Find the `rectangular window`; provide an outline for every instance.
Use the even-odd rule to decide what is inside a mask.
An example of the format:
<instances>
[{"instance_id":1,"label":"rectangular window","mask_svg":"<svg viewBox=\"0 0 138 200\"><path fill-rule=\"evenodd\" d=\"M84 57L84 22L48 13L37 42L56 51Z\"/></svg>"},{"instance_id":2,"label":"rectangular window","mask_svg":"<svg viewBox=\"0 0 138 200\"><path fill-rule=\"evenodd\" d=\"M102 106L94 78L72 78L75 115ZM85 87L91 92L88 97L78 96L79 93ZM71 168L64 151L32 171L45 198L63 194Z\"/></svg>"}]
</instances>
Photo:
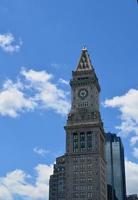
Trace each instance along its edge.
<instances>
[{"instance_id":1,"label":"rectangular window","mask_svg":"<svg viewBox=\"0 0 138 200\"><path fill-rule=\"evenodd\" d=\"M77 133L73 133L73 139L76 140L74 139L78 140L78 134Z\"/></svg>"},{"instance_id":2,"label":"rectangular window","mask_svg":"<svg viewBox=\"0 0 138 200\"><path fill-rule=\"evenodd\" d=\"M92 190L93 188L93 186L92 185L88 185L88 190Z\"/></svg>"},{"instance_id":3,"label":"rectangular window","mask_svg":"<svg viewBox=\"0 0 138 200\"><path fill-rule=\"evenodd\" d=\"M80 134L80 141L85 141L85 134L86 133L82 132Z\"/></svg>"},{"instance_id":4,"label":"rectangular window","mask_svg":"<svg viewBox=\"0 0 138 200\"><path fill-rule=\"evenodd\" d=\"M86 197L86 193L84 192L80 192L80 198L85 198Z\"/></svg>"},{"instance_id":5,"label":"rectangular window","mask_svg":"<svg viewBox=\"0 0 138 200\"><path fill-rule=\"evenodd\" d=\"M87 77L79 77L78 80L87 80L89 78Z\"/></svg>"},{"instance_id":6,"label":"rectangular window","mask_svg":"<svg viewBox=\"0 0 138 200\"><path fill-rule=\"evenodd\" d=\"M78 162L78 158L76 157L74 157L73 160L73 162L77 163Z\"/></svg>"},{"instance_id":7,"label":"rectangular window","mask_svg":"<svg viewBox=\"0 0 138 200\"><path fill-rule=\"evenodd\" d=\"M73 152L78 152L78 133L73 133Z\"/></svg>"},{"instance_id":8,"label":"rectangular window","mask_svg":"<svg viewBox=\"0 0 138 200\"><path fill-rule=\"evenodd\" d=\"M91 198L92 197L92 193L88 193L88 198Z\"/></svg>"},{"instance_id":9,"label":"rectangular window","mask_svg":"<svg viewBox=\"0 0 138 200\"><path fill-rule=\"evenodd\" d=\"M87 133L87 139L91 140L92 138L92 133L93 132L89 131Z\"/></svg>"},{"instance_id":10,"label":"rectangular window","mask_svg":"<svg viewBox=\"0 0 138 200\"><path fill-rule=\"evenodd\" d=\"M88 132L87 133L87 149L90 150L91 150L92 146L92 132L90 131Z\"/></svg>"},{"instance_id":11,"label":"rectangular window","mask_svg":"<svg viewBox=\"0 0 138 200\"><path fill-rule=\"evenodd\" d=\"M85 149L86 146L85 143L86 138L85 140L85 134L86 133L82 132L80 134L80 149L82 153Z\"/></svg>"},{"instance_id":12,"label":"rectangular window","mask_svg":"<svg viewBox=\"0 0 138 200\"><path fill-rule=\"evenodd\" d=\"M87 165L88 169L92 169L92 164L89 164Z\"/></svg>"}]
</instances>

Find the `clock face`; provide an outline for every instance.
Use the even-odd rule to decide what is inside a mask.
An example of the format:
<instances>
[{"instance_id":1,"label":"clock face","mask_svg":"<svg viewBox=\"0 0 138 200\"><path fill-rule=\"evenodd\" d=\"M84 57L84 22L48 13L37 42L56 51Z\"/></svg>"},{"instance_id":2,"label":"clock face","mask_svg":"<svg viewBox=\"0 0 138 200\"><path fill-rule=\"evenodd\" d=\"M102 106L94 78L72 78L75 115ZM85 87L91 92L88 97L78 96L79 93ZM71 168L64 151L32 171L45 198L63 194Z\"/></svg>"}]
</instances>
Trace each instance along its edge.
<instances>
[{"instance_id":1,"label":"clock face","mask_svg":"<svg viewBox=\"0 0 138 200\"><path fill-rule=\"evenodd\" d=\"M83 99L87 97L88 95L88 91L84 88L82 89L80 89L78 95L81 99Z\"/></svg>"}]
</instances>

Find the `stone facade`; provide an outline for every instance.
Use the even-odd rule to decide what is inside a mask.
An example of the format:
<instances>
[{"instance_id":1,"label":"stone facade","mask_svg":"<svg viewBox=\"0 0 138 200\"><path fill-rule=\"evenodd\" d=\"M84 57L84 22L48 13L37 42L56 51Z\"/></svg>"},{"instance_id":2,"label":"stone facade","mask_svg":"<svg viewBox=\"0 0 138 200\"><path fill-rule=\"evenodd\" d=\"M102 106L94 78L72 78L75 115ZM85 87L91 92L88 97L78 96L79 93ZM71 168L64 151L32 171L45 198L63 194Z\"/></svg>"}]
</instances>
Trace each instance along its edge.
<instances>
[{"instance_id":1,"label":"stone facade","mask_svg":"<svg viewBox=\"0 0 138 200\"><path fill-rule=\"evenodd\" d=\"M50 179L49 186L50 184L49 193L49 200L63 200L67 199L65 197L65 174L66 176L65 172L66 156L61 156L56 159L56 164L54 166L54 172L53 174L50 178Z\"/></svg>"},{"instance_id":2,"label":"stone facade","mask_svg":"<svg viewBox=\"0 0 138 200\"><path fill-rule=\"evenodd\" d=\"M72 78L70 82L72 95L71 109L68 115L67 124L65 125L66 135L66 151L65 155L58 158L56 163L54 166L54 172L50 179L50 189L49 200L107 200L107 192L106 173L105 150L105 137L103 128L103 124L101 120L99 109L99 100L100 86L96 75L88 54L87 49L83 48L81 56L78 65L75 71L72 72Z\"/></svg>"}]
</instances>

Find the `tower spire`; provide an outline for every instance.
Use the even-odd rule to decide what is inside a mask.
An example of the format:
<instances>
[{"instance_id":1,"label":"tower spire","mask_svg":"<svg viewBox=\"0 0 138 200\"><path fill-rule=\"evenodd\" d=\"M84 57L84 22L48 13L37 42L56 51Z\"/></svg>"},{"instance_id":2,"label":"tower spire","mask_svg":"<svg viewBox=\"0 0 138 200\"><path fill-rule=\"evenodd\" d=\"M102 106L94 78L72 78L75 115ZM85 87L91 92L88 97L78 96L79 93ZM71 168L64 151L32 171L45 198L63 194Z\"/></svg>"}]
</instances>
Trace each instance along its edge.
<instances>
[{"instance_id":1,"label":"tower spire","mask_svg":"<svg viewBox=\"0 0 138 200\"><path fill-rule=\"evenodd\" d=\"M84 45L82 49L81 58L80 56L79 62L77 66L76 71L77 71L92 70L93 68L93 67L91 63L90 57L89 56L88 51L85 45Z\"/></svg>"},{"instance_id":2,"label":"tower spire","mask_svg":"<svg viewBox=\"0 0 138 200\"><path fill-rule=\"evenodd\" d=\"M86 51L84 50L87 50L86 45L84 45L82 49L82 50Z\"/></svg>"}]
</instances>

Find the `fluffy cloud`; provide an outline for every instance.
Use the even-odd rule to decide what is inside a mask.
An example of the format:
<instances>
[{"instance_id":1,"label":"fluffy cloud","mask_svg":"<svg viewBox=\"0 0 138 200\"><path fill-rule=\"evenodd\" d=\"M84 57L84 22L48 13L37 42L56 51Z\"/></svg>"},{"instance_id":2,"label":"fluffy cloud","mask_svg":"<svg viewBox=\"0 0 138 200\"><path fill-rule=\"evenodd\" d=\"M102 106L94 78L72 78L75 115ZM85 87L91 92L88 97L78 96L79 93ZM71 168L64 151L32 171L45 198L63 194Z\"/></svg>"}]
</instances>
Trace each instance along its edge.
<instances>
[{"instance_id":1,"label":"fluffy cloud","mask_svg":"<svg viewBox=\"0 0 138 200\"><path fill-rule=\"evenodd\" d=\"M132 146L134 146L138 141L138 135L131 137L131 140L130 141Z\"/></svg>"},{"instance_id":2,"label":"fluffy cloud","mask_svg":"<svg viewBox=\"0 0 138 200\"><path fill-rule=\"evenodd\" d=\"M28 80L32 89L36 90L36 94L35 98L37 102L41 102L40 103L44 109L52 109L58 113L61 114L67 114L68 110L69 112L70 105L68 101L67 100L67 93L63 90L57 87L56 84L53 84L52 81L53 76L45 71L40 71L40 72L32 70L27 70L29 71L23 70L22 70L21 74Z\"/></svg>"},{"instance_id":3,"label":"fluffy cloud","mask_svg":"<svg viewBox=\"0 0 138 200\"><path fill-rule=\"evenodd\" d=\"M136 158L138 158L138 149L136 145L137 145L138 139L138 90L134 89L130 89L127 93L121 96L114 97L111 99L107 99L104 103L105 107L109 107L118 109L120 112L120 113L121 124L115 128L119 129L122 134L128 136L129 134L130 138L130 143L132 150L132 155Z\"/></svg>"},{"instance_id":4,"label":"fluffy cloud","mask_svg":"<svg viewBox=\"0 0 138 200\"><path fill-rule=\"evenodd\" d=\"M4 116L17 117L21 112L33 110L35 108L36 104L31 97L27 97L22 91L22 85L20 83L16 83L14 84L11 80L8 80L4 83L3 87L0 92L0 114Z\"/></svg>"},{"instance_id":5,"label":"fluffy cloud","mask_svg":"<svg viewBox=\"0 0 138 200\"><path fill-rule=\"evenodd\" d=\"M130 194L138 194L138 177L137 179L138 175L138 164L131 161L126 160L125 162L126 172L126 179L127 193Z\"/></svg>"},{"instance_id":6,"label":"fluffy cloud","mask_svg":"<svg viewBox=\"0 0 138 200\"><path fill-rule=\"evenodd\" d=\"M13 35L14 34L8 33L6 34L0 34L0 48L4 51L8 53L18 52L19 51L22 44L22 43L20 40L18 44L15 43L15 39Z\"/></svg>"},{"instance_id":7,"label":"fluffy cloud","mask_svg":"<svg viewBox=\"0 0 138 200\"><path fill-rule=\"evenodd\" d=\"M27 174L22 170L17 170L7 173L8 174L4 177L1 177L0 180L0 199L3 200L14 200L14 197L18 197L19 199L26 200L48 200L49 182L49 177L52 173L52 164L51 166L39 164L35 168L36 175L37 176L33 177Z\"/></svg>"},{"instance_id":8,"label":"fluffy cloud","mask_svg":"<svg viewBox=\"0 0 138 200\"><path fill-rule=\"evenodd\" d=\"M6 187L1 184L0 185L0 199L3 200L13 200L12 195L9 191L7 187Z\"/></svg>"},{"instance_id":9,"label":"fluffy cloud","mask_svg":"<svg viewBox=\"0 0 138 200\"><path fill-rule=\"evenodd\" d=\"M5 116L16 117L23 112L30 111L37 109L41 109L48 110L50 109L55 111L56 113L64 115L68 113L70 106L70 105L67 99L67 92L59 88L56 84L52 83L53 75L49 74L45 71L26 70L24 68L20 73L20 80L15 82L15 84L13 81L9 80L5 81L0 92L0 115Z\"/></svg>"},{"instance_id":10,"label":"fluffy cloud","mask_svg":"<svg viewBox=\"0 0 138 200\"><path fill-rule=\"evenodd\" d=\"M107 99L104 103L105 107L109 107L118 109L120 112L120 114L121 124L118 126L115 127L120 130L120 132L124 134L125 135L130 135L130 142L131 146L135 146L138 141L138 90L134 89L130 89L127 93L121 96L117 96L112 98L113 99ZM136 158L136 149L133 149L133 154Z\"/></svg>"},{"instance_id":11,"label":"fluffy cloud","mask_svg":"<svg viewBox=\"0 0 138 200\"><path fill-rule=\"evenodd\" d=\"M33 150L35 153L41 156L45 156L46 154L50 153L50 151L42 148L35 147Z\"/></svg>"},{"instance_id":12,"label":"fluffy cloud","mask_svg":"<svg viewBox=\"0 0 138 200\"><path fill-rule=\"evenodd\" d=\"M122 122L120 126L116 127L126 134L131 133L129 132L133 131L138 134L138 90L134 89L130 89L127 93L121 96L118 96L111 99L107 99L104 104L105 104L106 107L118 108L121 113L121 118Z\"/></svg>"}]
</instances>

